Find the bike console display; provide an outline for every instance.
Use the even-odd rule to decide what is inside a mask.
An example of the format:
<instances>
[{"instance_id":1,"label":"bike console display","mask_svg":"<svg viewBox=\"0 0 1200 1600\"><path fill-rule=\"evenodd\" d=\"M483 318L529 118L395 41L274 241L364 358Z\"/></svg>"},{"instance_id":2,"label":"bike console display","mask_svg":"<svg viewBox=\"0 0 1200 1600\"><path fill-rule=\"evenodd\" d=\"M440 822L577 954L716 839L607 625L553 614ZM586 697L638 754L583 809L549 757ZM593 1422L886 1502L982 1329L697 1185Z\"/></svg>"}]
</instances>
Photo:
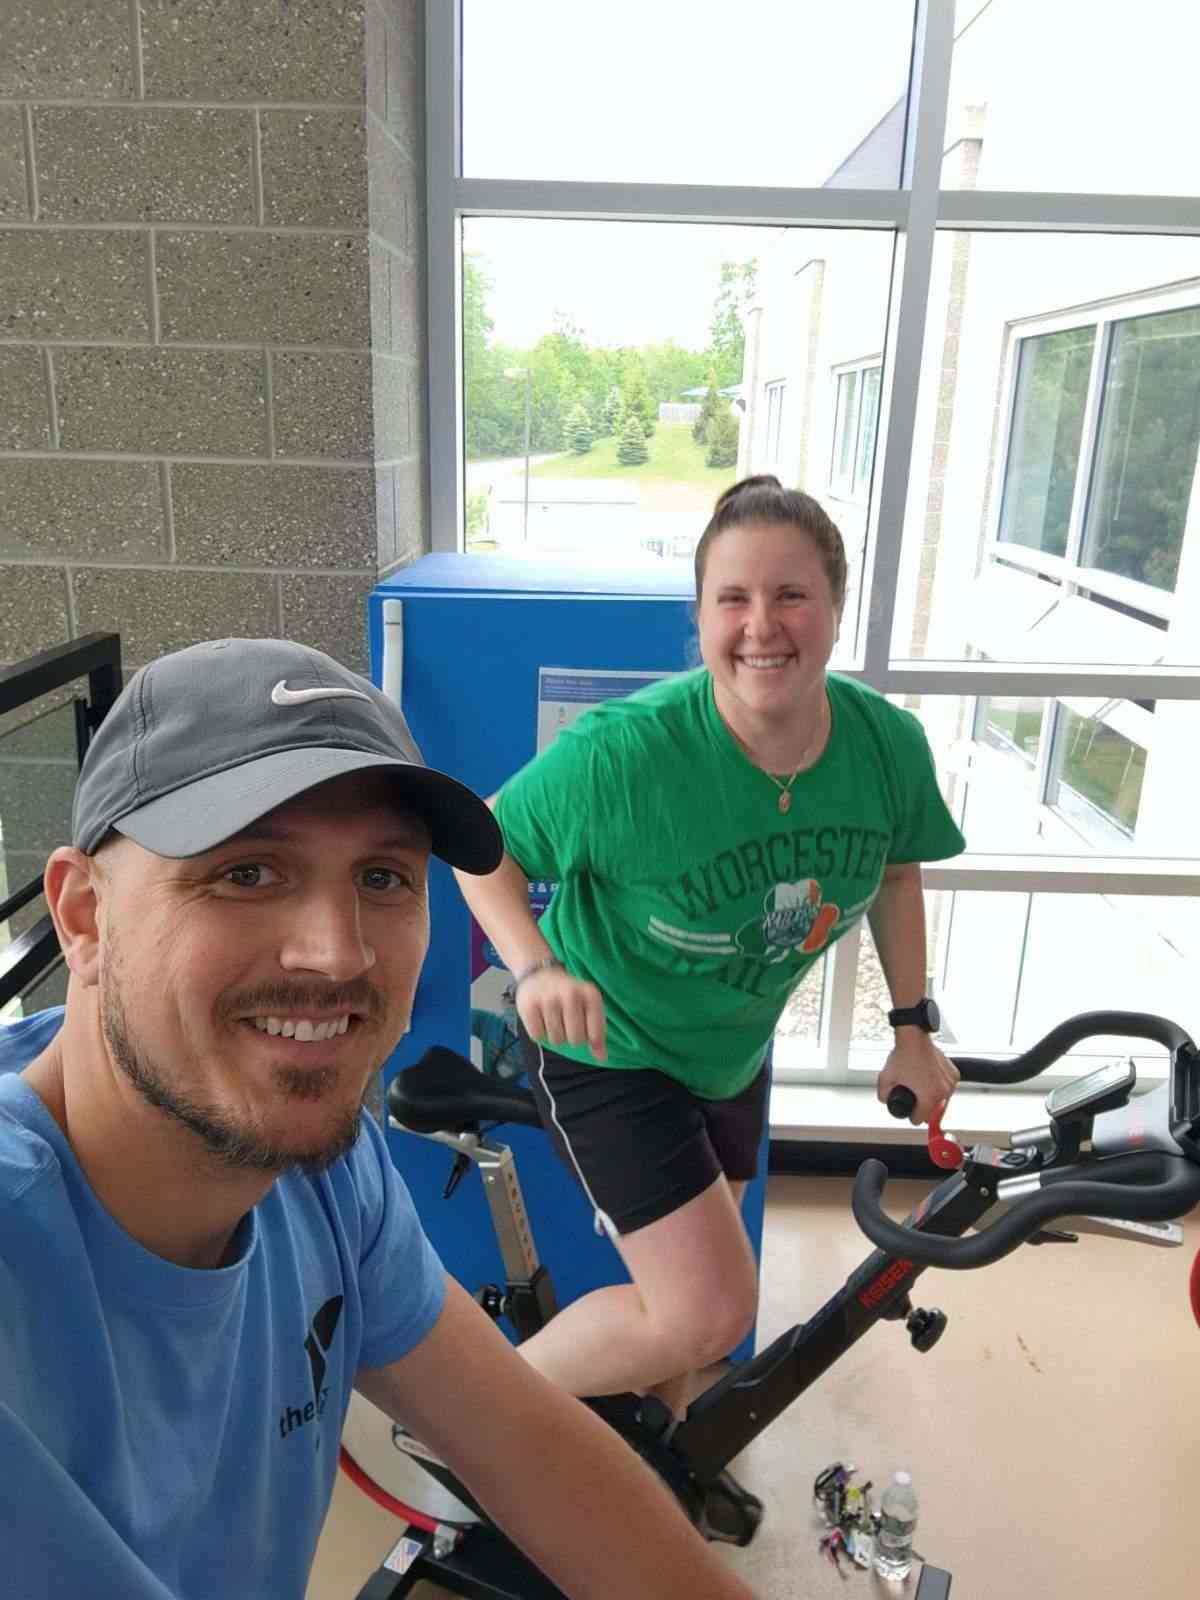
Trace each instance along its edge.
<instances>
[{"instance_id":1,"label":"bike console display","mask_svg":"<svg viewBox=\"0 0 1200 1600\"><path fill-rule=\"evenodd\" d=\"M1061 1122L1099 1114L1125 1104L1136 1082L1136 1069L1132 1061L1106 1065L1072 1082L1056 1088L1046 1097L1045 1108L1052 1120Z\"/></svg>"}]
</instances>

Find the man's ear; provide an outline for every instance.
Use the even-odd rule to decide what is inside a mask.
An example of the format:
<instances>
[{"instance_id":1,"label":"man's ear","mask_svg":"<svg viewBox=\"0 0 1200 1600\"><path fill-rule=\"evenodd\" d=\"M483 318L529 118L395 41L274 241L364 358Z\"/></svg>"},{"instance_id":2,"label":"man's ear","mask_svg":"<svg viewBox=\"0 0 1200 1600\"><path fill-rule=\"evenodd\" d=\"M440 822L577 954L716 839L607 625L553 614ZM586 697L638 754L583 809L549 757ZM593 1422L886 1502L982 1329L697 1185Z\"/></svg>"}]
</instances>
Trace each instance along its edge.
<instances>
[{"instance_id":1,"label":"man's ear","mask_svg":"<svg viewBox=\"0 0 1200 1600\"><path fill-rule=\"evenodd\" d=\"M73 976L89 987L98 983L99 955L99 938L98 891L102 878L102 871L95 859L72 847L59 847L49 857L44 876L44 894L68 968Z\"/></svg>"}]
</instances>

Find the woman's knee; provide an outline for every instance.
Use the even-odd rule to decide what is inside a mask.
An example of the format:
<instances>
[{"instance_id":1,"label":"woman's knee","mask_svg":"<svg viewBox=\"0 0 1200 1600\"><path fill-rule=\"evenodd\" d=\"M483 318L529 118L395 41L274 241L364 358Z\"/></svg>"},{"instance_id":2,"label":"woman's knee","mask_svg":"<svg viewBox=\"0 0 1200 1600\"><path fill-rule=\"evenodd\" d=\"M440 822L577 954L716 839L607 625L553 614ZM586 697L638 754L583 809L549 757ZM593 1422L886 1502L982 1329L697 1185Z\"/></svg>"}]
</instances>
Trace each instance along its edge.
<instances>
[{"instance_id":1,"label":"woman's knee","mask_svg":"<svg viewBox=\"0 0 1200 1600\"><path fill-rule=\"evenodd\" d=\"M670 1346L679 1371L705 1367L724 1358L742 1341L753 1326L757 1307L756 1287L752 1278L748 1282L726 1285L717 1292L688 1298L660 1311L658 1318L663 1339Z\"/></svg>"}]
</instances>

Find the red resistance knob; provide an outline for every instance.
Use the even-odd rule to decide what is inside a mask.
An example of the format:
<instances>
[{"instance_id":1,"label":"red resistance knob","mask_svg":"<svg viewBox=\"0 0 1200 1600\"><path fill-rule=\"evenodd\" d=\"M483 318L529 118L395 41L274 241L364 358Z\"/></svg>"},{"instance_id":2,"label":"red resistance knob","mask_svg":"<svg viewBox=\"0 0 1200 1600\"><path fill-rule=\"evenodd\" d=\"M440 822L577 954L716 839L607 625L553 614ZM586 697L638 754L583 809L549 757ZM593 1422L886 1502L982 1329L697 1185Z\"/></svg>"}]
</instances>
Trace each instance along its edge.
<instances>
[{"instance_id":1,"label":"red resistance knob","mask_svg":"<svg viewBox=\"0 0 1200 1600\"><path fill-rule=\"evenodd\" d=\"M929 1122L928 1147L930 1158L937 1167L948 1170L955 1170L962 1166L965 1159L964 1151L953 1137L942 1132L941 1119L949 1101L944 1101L937 1108Z\"/></svg>"},{"instance_id":2,"label":"red resistance knob","mask_svg":"<svg viewBox=\"0 0 1200 1600\"><path fill-rule=\"evenodd\" d=\"M1192 1267L1190 1278L1190 1297L1193 1313L1198 1324L1200 1324L1200 1251L1198 1251Z\"/></svg>"}]
</instances>

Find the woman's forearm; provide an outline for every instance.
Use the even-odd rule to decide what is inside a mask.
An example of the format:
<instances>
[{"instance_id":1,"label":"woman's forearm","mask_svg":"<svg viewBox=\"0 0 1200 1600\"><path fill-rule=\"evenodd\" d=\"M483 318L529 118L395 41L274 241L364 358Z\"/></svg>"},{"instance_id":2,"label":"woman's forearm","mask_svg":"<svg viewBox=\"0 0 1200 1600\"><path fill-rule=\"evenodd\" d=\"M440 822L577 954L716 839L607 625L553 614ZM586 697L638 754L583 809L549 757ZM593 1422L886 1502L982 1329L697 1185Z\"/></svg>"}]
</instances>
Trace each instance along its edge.
<instances>
[{"instance_id":1,"label":"woman's forearm","mask_svg":"<svg viewBox=\"0 0 1200 1600\"><path fill-rule=\"evenodd\" d=\"M455 870L455 875L469 908L510 971L518 974L552 953L529 908L528 897L528 878L522 867L506 852L499 867L488 876L479 876Z\"/></svg>"},{"instance_id":2,"label":"woman's forearm","mask_svg":"<svg viewBox=\"0 0 1200 1600\"><path fill-rule=\"evenodd\" d=\"M920 863L887 867L879 892L868 916L876 947L894 1007L915 1005L927 992L927 953L925 912Z\"/></svg>"}]
</instances>

